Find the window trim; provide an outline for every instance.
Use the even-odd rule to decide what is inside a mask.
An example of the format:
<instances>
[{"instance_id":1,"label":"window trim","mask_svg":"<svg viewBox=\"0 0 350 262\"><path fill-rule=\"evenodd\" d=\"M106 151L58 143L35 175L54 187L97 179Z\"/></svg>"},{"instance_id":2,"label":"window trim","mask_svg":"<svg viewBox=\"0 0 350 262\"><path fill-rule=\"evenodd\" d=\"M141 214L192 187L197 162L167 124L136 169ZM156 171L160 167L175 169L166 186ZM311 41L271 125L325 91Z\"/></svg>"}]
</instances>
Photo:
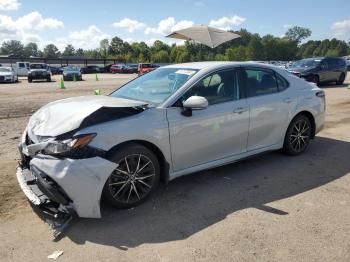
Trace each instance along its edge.
<instances>
[{"instance_id":1,"label":"window trim","mask_svg":"<svg viewBox=\"0 0 350 262\"><path fill-rule=\"evenodd\" d=\"M197 84L208 76L216 74L221 72L230 71L230 70L235 71L239 88L239 98L236 100L230 100L214 104L209 104L208 107L213 106L214 106L225 103L234 101L238 101L246 97L241 95L243 94L242 91L243 88L242 83L243 85L241 74L241 67L239 67L235 66L235 67L226 68L222 68L214 71L209 72L203 76L189 87L180 95L172 105L168 106L168 108L184 108L181 106L182 107L178 106L175 105L183 95L187 92Z\"/></svg>"}]
</instances>

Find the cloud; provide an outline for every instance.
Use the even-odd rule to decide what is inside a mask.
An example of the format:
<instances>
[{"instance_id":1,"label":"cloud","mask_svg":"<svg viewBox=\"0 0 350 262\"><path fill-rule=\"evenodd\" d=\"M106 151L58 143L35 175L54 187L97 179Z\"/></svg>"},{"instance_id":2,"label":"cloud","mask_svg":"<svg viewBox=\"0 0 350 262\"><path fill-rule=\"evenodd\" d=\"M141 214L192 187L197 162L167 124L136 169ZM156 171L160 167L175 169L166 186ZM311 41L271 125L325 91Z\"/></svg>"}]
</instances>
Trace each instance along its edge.
<instances>
[{"instance_id":1,"label":"cloud","mask_svg":"<svg viewBox=\"0 0 350 262\"><path fill-rule=\"evenodd\" d=\"M112 37L111 36L105 33L96 26L95 25L91 25L91 26L86 29L85 29L78 31L74 31L70 33L69 32L68 38L62 38L58 39L60 46L68 44L72 44L74 47L79 48L90 49L95 48L99 46L99 42L103 39L109 39Z\"/></svg>"},{"instance_id":2,"label":"cloud","mask_svg":"<svg viewBox=\"0 0 350 262\"><path fill-rule=\"evenodd\" d=\"M125 18L121 20L112 24L113 27L119 28L123 28L127 30L127 31L131 33L137 30L143 29L145 26L145 24L136 20L133 20L129 18Z\"/></svg>"},{"instance_id":3,"label":"cloud","mask_svg":"<svg viewBox=\"0 0 350 262\"><path fill-rule=\"evenodd\" d=\"M53 18L43 18L39 12L32 12L16 19L6 15L0 15L0 38L2 41L13 40L19 40L25 43L30 42L37 42L41 41L41 37L32 31L41 31L47 29L52 29L59 28L64 26L63 22Z\"/></svg>"},{"instance_id":4,"label":"cloud","mask_svg":"<svg viewBox=\"0 0 350 262\"><path fill-rule=\"evenodd\" d=\"M18 10L21 4L17 1L19 0L0 0L0 10L5 11Z\"/></svg>"},{"instance_id":5,"label":"cloud","mask_svg":"<svg viewBox=\"0 0 350 262\"><path fill-rule=\"evenodd\" d=\"M228 30L232 29L233 26L236 26L242 24L246 19L246 18L238 16L239 15L233 15L235 16L227 17L225 16L220 18L216 20L212 20L209 22L209 26L214 27L216 27L224 30Z\"/></svg>"},{"instance_id":6,"label":"cloud","mask_svg":"<svg viewBox=\"0 0 350 262\"><path fill-rule=\"evenodd\" d=\"M346 20L338 21L332 24L331 29L334 36L339 38L346 39L350 37L350 19L344 19Z\"/></svg>"},{"instance_id":7,"label":"cloud","mask_svg":"<svg viewBox=\"0 0 350 262\"><path fill-rule=\"evenodd\" d=\"M164 19L159 22L157 27L147 27L145 31L145 34L157 34L166 35L173 31L180 30L194 25L194 22L189 20L182 20L178 22L176 21L174 17L169 17L165 19Z\"/></svg>"}]
</instances>

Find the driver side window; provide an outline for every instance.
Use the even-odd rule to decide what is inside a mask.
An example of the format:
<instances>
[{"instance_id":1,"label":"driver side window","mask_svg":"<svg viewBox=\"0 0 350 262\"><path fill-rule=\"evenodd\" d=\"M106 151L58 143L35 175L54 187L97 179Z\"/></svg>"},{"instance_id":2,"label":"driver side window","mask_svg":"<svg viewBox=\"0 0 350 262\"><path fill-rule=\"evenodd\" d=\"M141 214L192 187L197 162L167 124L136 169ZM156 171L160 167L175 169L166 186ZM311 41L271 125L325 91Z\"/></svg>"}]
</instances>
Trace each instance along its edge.
<instances>
[{"instance_id":1,"label":"driver side window","mask_svg":"<svg viewBox=\"0 0 350 262\"><path fill-rule=\"evenodd\" d=\"M236 70L231 69L214 73L209 75L205 77L197 83L180 98L176 105L181 107L183 102L187 99L192 96L200 96L205 97L208 101L209 105L212 105L225 102L239 99L239 87L237 75Z\"/></svg>"}]
</instances>

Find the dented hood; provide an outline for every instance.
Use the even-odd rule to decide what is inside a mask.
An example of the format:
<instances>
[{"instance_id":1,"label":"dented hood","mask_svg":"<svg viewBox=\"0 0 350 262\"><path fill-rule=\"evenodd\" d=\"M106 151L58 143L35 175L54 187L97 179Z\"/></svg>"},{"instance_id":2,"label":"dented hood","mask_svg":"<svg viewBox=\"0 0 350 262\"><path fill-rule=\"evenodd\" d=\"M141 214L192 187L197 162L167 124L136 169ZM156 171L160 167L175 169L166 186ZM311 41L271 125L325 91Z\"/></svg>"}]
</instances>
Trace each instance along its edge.
<instances>
[{"instance_id":1,"label":"dented hood","mask_svg":"<svg viewBox=\"0 0 350 262\"><path fill-rule=\"evenodd\" d=\"M40 109L30 118L27 128L29 137L35 142L39 142L41 137L54 137L84 128L85 127L112 120L133 115L142 112L147 104L145 102L112 97L110 96L83 96L81 97L75 97L56 101L46 105Z\"/></svg>"}]
</instances>

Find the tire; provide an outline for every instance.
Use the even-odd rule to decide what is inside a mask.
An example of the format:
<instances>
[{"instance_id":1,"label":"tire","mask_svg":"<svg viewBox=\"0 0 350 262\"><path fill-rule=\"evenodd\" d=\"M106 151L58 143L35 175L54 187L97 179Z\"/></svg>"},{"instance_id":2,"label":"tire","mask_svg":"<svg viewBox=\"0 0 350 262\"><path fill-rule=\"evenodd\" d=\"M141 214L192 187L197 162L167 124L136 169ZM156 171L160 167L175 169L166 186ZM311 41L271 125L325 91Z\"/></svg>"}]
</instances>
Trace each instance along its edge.
<instances>
[{"instance_id":1,"label":"tire","mask_svg":"<svg viewBox=\"0 0 350 262\"><path fill-rule=\"evenodd\" d=\"M302 153L308 148L310 141L312 132L311 134L312 127L309 118L304 115L298 115L293 119L288 128L285 136L283 150L286 154L294 156Z\"/></svg>"},{"instance_id":2,"label":"tire","mask_svg":"<svg viewBox=\"0 0 350 262\"><path fill-rule=\"evenodd\" d=\"M32 83L32 78L28 78L28 82L31 83Z\"/></svg>"},{"instance_id":3,"label":"tire","mask_svg":"<svg viewBox=\"0 0 350 262\"><path fill-rule=\"evenodd\" d=\"M318 75L314 75L312 79L312 82L316 84L318 87L320 83L319 80L319 76Z\"/></svg>"},{"instance_id":4,"label":"tire","mask_svg":"<svg viewBox=\"0 0 350 262\"><path fill-rule=\"evenodd\" d=\"M47 80L47 82L51 82L51 77L48 77Z\"/></svg>"},{"instance_id":5,"label":"tire","mask_svg":"<svg viewBox=\"0 0 350 262\"><path fill-rule=\"evenodd\" d=\"M160 169L159 162L155 154L147 148L141 145L133 144L122 148L112 154L109 159L119 165L107 180L103 189L102 198L115 207L122 209L130 208L138 205L145 201L157 187L159 183L160 173ZM140 172L134 172L138 170Z\"/></svg>"},{"instance_id":6,"label":"tire","mask_svg":"<svg viewBox=\"0 0 350 262\"><path fill-rule=\"evenodd\" d=\"M345 79L345 75L343 72L339 77L338 81L335 83L338 85L343 85Z\"/></svg>"}]
</instances>

